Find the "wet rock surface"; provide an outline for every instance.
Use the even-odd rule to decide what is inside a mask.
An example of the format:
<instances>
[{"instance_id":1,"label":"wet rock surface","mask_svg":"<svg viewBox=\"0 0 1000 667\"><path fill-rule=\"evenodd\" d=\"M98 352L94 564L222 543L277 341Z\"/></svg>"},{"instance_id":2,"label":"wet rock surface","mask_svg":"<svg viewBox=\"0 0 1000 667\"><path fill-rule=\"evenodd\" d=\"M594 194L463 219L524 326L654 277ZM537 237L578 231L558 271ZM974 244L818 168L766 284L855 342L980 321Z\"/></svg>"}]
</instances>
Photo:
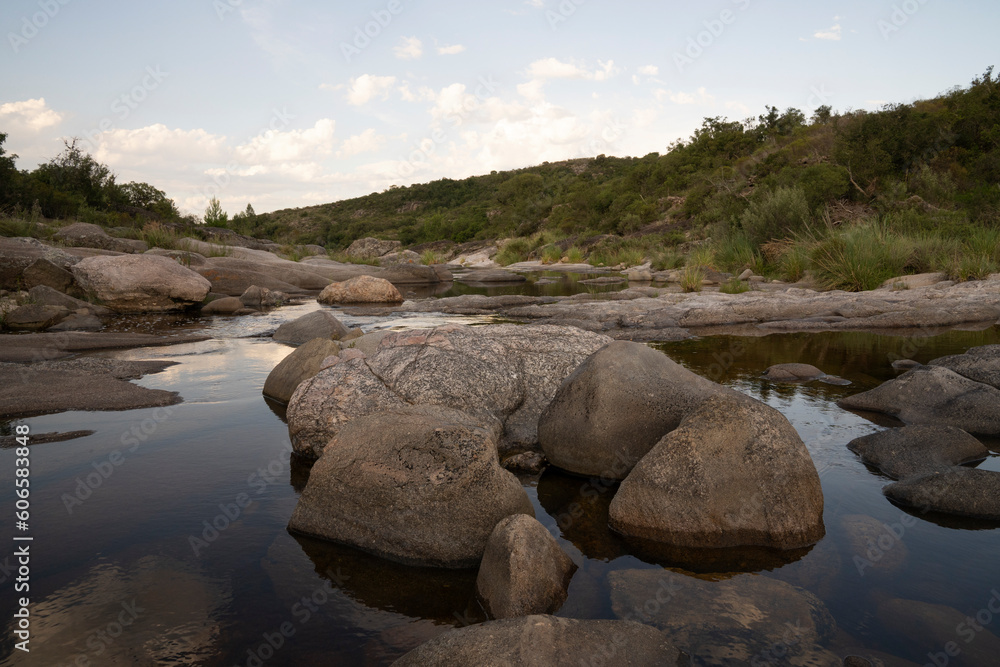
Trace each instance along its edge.
<instances>
[{"instance_id":1,"label":"wet rock surface","mask_svg":"<svg viewBox=\"0 0 1000 667\"><path fill-rule=\"evenodd\" d=\"M909 478L886 486L883 491L888 498L902 505L918 509L924 512L930 511L992 521L1000 521L1000 472L959 467Z\"/></svg>"},{"instance_id":2,"label":"wet rock surface","mask_svg":"<svg viewBox=\"0 0 1000 667\"><path fill-rule=\"evenodd\" d=\"M892 429L855 439L848 446L851 451L859 455L865 463L878 469L888 477L898 480L986 458L990 451L978 440L962 430L952 427L928 426L908 426L900 429Z\"/></svg>"}]
</instances>

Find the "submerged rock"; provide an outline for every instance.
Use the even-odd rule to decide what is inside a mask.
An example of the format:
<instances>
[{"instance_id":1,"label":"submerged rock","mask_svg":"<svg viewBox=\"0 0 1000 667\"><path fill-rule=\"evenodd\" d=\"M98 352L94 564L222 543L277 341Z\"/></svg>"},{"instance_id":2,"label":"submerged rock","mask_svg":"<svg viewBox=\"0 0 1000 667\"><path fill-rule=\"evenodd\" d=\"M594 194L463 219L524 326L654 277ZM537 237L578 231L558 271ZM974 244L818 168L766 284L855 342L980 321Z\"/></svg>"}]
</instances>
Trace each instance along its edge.
<instances>
[{"instance_id":1,"label":"submerged rock","mask_svg":"<svg viewBox=\"0 0 1000 667\"><path fill-rule=\"evenodd\" d=\"M555 613L565 600L570 578L577 567L561 549L554 538L537 520L523 514L516 514L499 521L488 540L477 579L477 591L484 601L492 618L509 618L534 614Z\"/></svg>"},{"instance_id":2,"label":"submerged rock","mask_svg":"<svg viewBox=\"0 0 1000 667\"><path fill-rule=\"evenodd\" d=\"M579 620L537 615L488 622L447 632L417 648L393 663L393 667L451 667L479 665L516 665L520 667L576 667L580 665L601 664L609 667L626 665L668 667L679 664L680 654L657 630L637 622L610 620Z\"/></svg>"},{"instance_id":3,"label":"submerged rock","mask_svg":"<svg viewBox=\"0 0 1000 667\"><path fill-rule=\"evenodd\" d=\"M1000 472L959 467L914 477L886 486L882 491L888 498L902 505L925 511L935 511L949 514L993 521L1000 521Z\"/></svg>"},{"instance_id":4,"label":"submerged rock","mask_svg":"<svg viewBox=\"0 0 1000 667\"><path fill-rule=\"evenodd\" d=\"M796 549L814 544L823 537L823 495L819 477L808 451L792 426L780 412L750 397L712 396L682 421L679 427L662 438L628 475L610 504L610 526L623 535L679 547L726 547L751 546Z\"/></svg>"},{"instance_id":5,"label":"submerged rock","mask_svg":"<svg viewBox=\"0 0 1000 667\"><path fill-rule=\"evenodd\" d=\"M765 370L762 377L774 382L805 382L816 380L835 385L850 385L851 382L835 376L828 375L815 366L799 363L787 363L772 366Z\"/></svg>"},{"instance_id":6,"label":"submerged rock","mask_svg":"<svg viewBox=\"0 0 1000 667\"><path fill-rule=\"evenodd\" d=\"M837 657L821 648L836 632L836 623L824 604L812 594L789 584L758 575L743 575L723 581L705 581L660 569L615 571L608 574L613 612L620 618L639 620L663 631L664 637L692 658L692 664L745 666L754 664L835 665Z\"/></svg>"},{"instance_id":7,"label":"submerged rock","mask_svg":"<svg viewBox=\"0 0 1000 667\"><path fill-rule=\"evenodd\" d=\"M987 624L979 625L974 618L951 607L914 600L889 599L877 604L875 617L887 637L903 646L908 647L908 652L927 664L948 665L953 658L956 665L994 665L1000 652L1000 640ZM991 597L986 602L991 609L1000 608L1000 593L995 589L988 593Z\"/></svg>"},{"instance_id":8,"label":"submerged rock","mask_svg":"<svg viewBox=\"0 0 1000 667\"><path fill-rule=\"evenodd\" d=\"M836 404L842 408L878 412L896 417L908 424L925 424L956 427L971 433L986 435L1000 435L1000 391L992 386L971 380L943 367L916 368L867 392L842 399Z\"/></svg>"},{"instance_id":9,"label":"submerged rock","mask_svg":"<svg viewBox=\"0 0 1000 667\"><path fill-rule=\"evenodd\" d=\"M480 421L454 409L423 405L384 411L350 421L338 431L311 470L309 480L289 523L291 530L347 544L396 561L416 565L457 568L479 565L488 540L498 521L514 513L533 515L532 505L516 477L501 468L497 456L497 430L482 426Z\"/></svg>"},{"instance_id":10,"label":"submerged rock","mask_svg":"<svg viewBox=\"0 0 1000 667\"><path fill-rule=\"evenodd\" d=\"M704 400L713 395L731 391L687 370L662 353L643 344L620 341L611 343L584 361L562 384L539 420L539 441L546 456L552 464L575 474L623 479L640 459L667 433L671 431Z\"/></svg>"},{"instance_id":11,"label":"submerged rock","mask_svg":"<svg viewBox=\"0 0 1000 667\"><path fill-rule=\"evenodd\" d=\"M891 429L855 439L848 444L849 449L860 456L865 463L878 469L890 478L898 480L986 458L990 452L980 441L958 428L933 426L908 426L900 429Z\"/></svg>"}]
</instances>

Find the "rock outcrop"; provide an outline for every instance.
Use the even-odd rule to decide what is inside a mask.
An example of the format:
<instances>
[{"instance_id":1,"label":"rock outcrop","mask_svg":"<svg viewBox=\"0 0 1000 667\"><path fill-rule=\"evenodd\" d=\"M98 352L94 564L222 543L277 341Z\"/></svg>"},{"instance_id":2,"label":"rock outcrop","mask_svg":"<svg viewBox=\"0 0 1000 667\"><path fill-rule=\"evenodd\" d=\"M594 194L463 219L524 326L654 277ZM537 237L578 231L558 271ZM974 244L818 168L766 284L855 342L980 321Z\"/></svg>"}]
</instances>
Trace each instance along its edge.
<instances>
[{"instance_id":1,"label":"rock outcrop","mask_svg":"<svg viewBox=\"0 0 1000 667\"><path fill-rule=\"evenodd\" d=\"M909 426L897 429L890 429L856 439L847 444L849 449L860 456L863 462L878 469L887 476L895 480L899 480L986 458L990 452L980 441L958 428L945 426Z\"/></svg>"},{"instance_id":2,"label":"rock outcrop","mask_svg":"<svg viewBox=\"0 0 1000 667\"><path fill-rule=\"evenodd\" d=\"M328 310L317 310L289 322L282 323L272 336L275 341L295 345L299 345L317 338L324 338L330 340L338 340L349 333L349 328L344 325Z\"/></svg>"},{"instance_id":3,"label":"rock outcrop","mask_svg":"<svg viewBox=\"0 0 1000 667\"><path fill-rule=\"evenodd\" d=\"M71 270L77 284L90 298L114 311L122 313L159 312L184 309L202 302L211 288L209 281L170 258L143 254L133 255L88 257L73 266Z\"/></svg>"},{"instance_id":4,"label":"rock outcrop","mask_svg":"<svg viewBox=\"0 0 1000 667\"><path fill-rule=\"evenodd\" d=\"M282 360L271 372L264 383L263 394L271 398L287 403L300 383L314 376L320 370L323 360L330 356L337 355L341 349L338 343L328 338L316 338L300 346Z\"/></svg>"},{"instance_id":5,"label":"rock outcrop","mask_svg":"<svg viewBox=\"0 0 1000 667\"><path fill-rule=\"evenodd\" d=\"M324 288L317 298L318 303L329 305L340 304L381 303L400 303L404 300L399 292L393 284L384 279L363 275L351 279L344 282L331 284Z\"/></svg>"}]
</instances>

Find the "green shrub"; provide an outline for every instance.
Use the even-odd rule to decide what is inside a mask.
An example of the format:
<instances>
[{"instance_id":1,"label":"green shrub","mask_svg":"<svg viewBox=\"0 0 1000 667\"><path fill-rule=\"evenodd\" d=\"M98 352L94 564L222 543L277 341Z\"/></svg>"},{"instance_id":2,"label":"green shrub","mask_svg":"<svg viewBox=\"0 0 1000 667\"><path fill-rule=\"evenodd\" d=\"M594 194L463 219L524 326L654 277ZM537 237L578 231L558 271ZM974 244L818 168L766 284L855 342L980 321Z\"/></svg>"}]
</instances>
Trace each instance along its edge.
<instances>
[{"instance_id":1,"label":"green shrub","mask_svg":"<svg viewBox=\"0 0 1000 667\"><path fill-rule=\"evenodd\" d=\"M715 258L720 269L735 273L739 273L749 268L756 274L764 274L765 266L765 261L757 245L754 244L744 232L738 231L726 235L718 240L715 244Z\"/></svg>"},{"instance_id":2,"label":"green shrub","mask_svg":"<svg viewBox=\"0 0 1000 667\"><path fill-rule=\"evenodd\" d=\"M526 261L531 250L531 240L524 238L516 238L507 241L496 255L494 259L500 266L505 266L516 263Z\"/></svg>"},{"instance_id":3,"label":"green shrub","mask_svg":"<svg viewBox=\"0 0 1000 667\"><path fill-rule=\"evenodd\" d=\"M684 270L681 275L680 286L684 292L700 292L702 289L702 285L705 275L701 267L689 265Z\"/></svg>"},{"instance_id":4,"label":"green shrub","mask_svg":"<svg viewBox=\"0 0 1000 667\"><path fill-rule=\"evenodd\" d=\"M428 266L441 263L441 258L432 250L429 249L424 251L421 255L421 260L423 264Z\"/></svg>"},{"instance_id":5,"label":"green shrub","mask_svg":"<svg viewBox=\"0 0 1000 667\"><path fill-rule=\"evenodd\" d=\"M566 257L568 262L574 264L582 263L584 259L583 253L580 249L575 246L573 246L568 249L566 253Z\"/></svg>"},{"instance_id":6,"label":"green shrub","mask_svg":"<svg viewBox=\"0 0 1000 667\"><path fill-rule=\"evenodd\" d=\"M811 220L810 209L804 191L798 187L782 187L771 192L765 193L755 198L740 218L740 225L750 242L760 245L774 239L789 238L805 230Z\"/></svg>"},{"instance_id":7,"label":"green shrub","mask_svg":"<svg viewBox=\"0 0 1000 667\"><path fill-rule=\"evenodd\" d=\"M779 261L779 270L781 277L784 281L793 283L802 280L809 265L809 254L807 249L804 244L796 243L789 248L781 257Z\"/></svg>"},{"instance_id":8,"label":"green shrub","mask_svg":"<svg viewBox=\"0 0 1000 667\"><path fill-rule=\"evenodd\" d=\"M562 251L558 246L553 244L545 247L542 252L542 258L543 263L556 263L560 261L562 257Z\"/></svg>"},{"instance_id":9,"label":"green shrub","mask_svg":"<svg viewBox=\"0 0 1000 667\"><path fill-rule=\"evenodd\" d=\"M749 284L736 278L732 278L721 284L719 291L728 294L738 294L747 292L751 290Z\"/></svg>"},{"instance_id":10,"label":"green shrub","mask_svg":"<svg viewBox=\"0 0 1000 667\"><path fill-rule=\"evenodd\" d=\"M811 260L818 279L830 288L851 291L861 291L875 289L888 279L903 274L911 251L910 245L902 242L900 236L878 221L871 221L853 226L818 242L812 251Z\"/></svg>"},{"instance_id":11,"label":"green shrub","mask_svg":"<svg viewBox=\"0 0 1000 667\"><path fill-rule=\"evenodd\" d=\"M180 239L172 229L166 228L155 222L150 222L145 225L140 234L140 238L151 248L157 247L168 250L177 249L178 243Z\"/></svg>"},{"instance_id":12,"label":"green shrub","mask_svg":"<svg viewBox=\"0 0 1000 667\"><path fill-rule=\"evenodd\" d=\"M684 256L674 248L667 248L654 254L651 261L651 265L654 270L660 271L680 268L684 266L685 260Z\"/></svg>"}]
</instances>

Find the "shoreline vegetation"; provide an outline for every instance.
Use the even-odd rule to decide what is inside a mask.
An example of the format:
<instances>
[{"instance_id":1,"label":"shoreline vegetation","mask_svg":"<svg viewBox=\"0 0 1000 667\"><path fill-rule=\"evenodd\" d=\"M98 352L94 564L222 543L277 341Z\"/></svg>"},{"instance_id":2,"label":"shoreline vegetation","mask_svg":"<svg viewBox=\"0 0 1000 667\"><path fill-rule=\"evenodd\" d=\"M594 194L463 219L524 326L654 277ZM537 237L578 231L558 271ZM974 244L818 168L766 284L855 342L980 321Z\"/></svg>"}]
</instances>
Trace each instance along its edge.
<instances>
[{"instance_id":1,"label":"shoreline vegetation","mask_svg":"<svg viewBox=\"0 0 1000 667\"><path fill-rule=\"evenodd\" d=\"M583 263L620 270L642 266L652 271L681 270L684 288L696 292L705 273L750 274L793 284L805 280L817 288L867 292L891 279L911 274L942 273L955 282L982 280L1000 271L1000 79L989 69L965 88L957 87L931 100L887 105L880 110L835 112L825 105L807 119L801 110L767 107L765 114L743 121L708 117L689 139L638 159L599 156L456 180L445 179L318 206L256 214L251 206L230 218L214 198L203 218L182 215L165 193L146 183L119 184L112 172L69 140L63 153L32 171L19 171L2 146L7 135L0 133L0 236L26 236L52 243L60 227L76 221L98 224L111 236L143 242L150 248L179 249L182 237L193 237L223 245L255 240L294 262L324 249L335 261L374 264L378 261L347 254L349 244L367 236L397 242L420 257L408 261L431 264L447 262L469 250L487 250L487 260L500 267L527 261L566 265Z\"/></svg>"}]
</instances>

